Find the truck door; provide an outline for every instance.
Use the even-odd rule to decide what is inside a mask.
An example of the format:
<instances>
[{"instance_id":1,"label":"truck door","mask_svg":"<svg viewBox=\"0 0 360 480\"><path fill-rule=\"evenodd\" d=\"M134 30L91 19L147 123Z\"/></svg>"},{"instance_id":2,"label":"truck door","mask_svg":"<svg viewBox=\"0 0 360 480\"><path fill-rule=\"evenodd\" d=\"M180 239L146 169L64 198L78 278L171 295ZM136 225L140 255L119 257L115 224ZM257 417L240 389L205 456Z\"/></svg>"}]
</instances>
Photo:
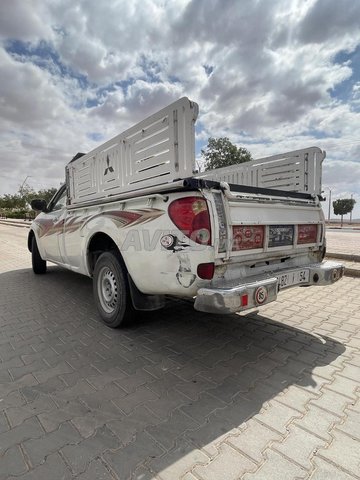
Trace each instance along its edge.
<instances>
[{"instance_id":1,"label":"truck door","mask_svg":"<svg viewBox=\"0 0 360 480\"><path fill-rule=\"evenodd\" d=\"M41 227L40 231L41 243L45 251L46 259L58 263L63 263L60 246L63 240L64 222L66 214L66 189L64 185L58 192L49 205L49 209L48 212L44 213L38 221Z\"/></svg>"}]
</instances>

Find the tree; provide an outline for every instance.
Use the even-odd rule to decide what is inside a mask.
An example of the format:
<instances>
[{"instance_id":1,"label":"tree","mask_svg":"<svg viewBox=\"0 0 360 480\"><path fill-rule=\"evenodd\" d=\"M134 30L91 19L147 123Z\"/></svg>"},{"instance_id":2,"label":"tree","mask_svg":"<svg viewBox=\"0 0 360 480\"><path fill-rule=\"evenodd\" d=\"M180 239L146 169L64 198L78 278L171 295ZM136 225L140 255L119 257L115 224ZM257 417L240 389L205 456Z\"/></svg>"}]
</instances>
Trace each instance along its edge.
<instances>
[{"instance_id":1,"label":"tree","mask_svg":"<svg viewBox=\"0 0 360 480\"><path fill-rule=\"evenodd\" d=\"M48 189L42 189L37 192L34 192L30 197L31 200L36 199L44 199L46 202L48 204L57 191L57 189L55 188L50 188Z\"/></svg>"},{"instance_id":2,"label":"tree","mask_svg":"<svg viewBox=\"0 0 360 480\"><path fill-rule=\"evenodd\" d=\"M245 147L238 147L231 142L227 137L216 138L210 137L208 140L208 144L206 148L201 150L202 157L205 161L205 170L212 170L212 169L224 167L245 162L252 160L251 154Z\"/></svg>"},{"instance_id":3,"label":"tree","mask_svg":"<svg viewBox=\"0 0 360 480\"><path fill-rule=\"evenodd\" d=\"M56 188L43 189L37 192L30 187L26 184L23 184L19 189L18 193L14 194L7 194L0 196L0 215L12 216L17 215L20 219L22 215L30 212L30 206L31 200L36 198L43 199L48 203L55 194L57 190Z\"/></svg>"},{"instance_id":4,"label":"tree","mask_svg":"<svg viewBox=\"0 0 360 480\"><path fill-rule=\"evenodd\" d=\"M0 207L6 209L20 209L25 207L25 202L23 198L18 194L6 194L1 197L0 198Z\"/></svg>"},{"instance_id":5,"label":"tree","mask_svg":"<svg viewBox=\"0 0 360 480\"><path fill-rule=\"evenodd\" d=\"M18 196L22 199L24 207L29 204L34 195L36 195L36 194L35 190L26 183L25 183L19 188L18 192Z\"/></svg>"},{"instance_id":6,"label":"tree","mask_svg":"<svg viewBox=\"0 0 360 480\"><path fill-rule=\"evenodd\" d=\"M341 215L341 226L343 226L343 216L352 211L356 202L354 199L350 198L351 199L339 199L334 201L333 204L334 214L337 215Z\"/></svg>"}]
</instances>

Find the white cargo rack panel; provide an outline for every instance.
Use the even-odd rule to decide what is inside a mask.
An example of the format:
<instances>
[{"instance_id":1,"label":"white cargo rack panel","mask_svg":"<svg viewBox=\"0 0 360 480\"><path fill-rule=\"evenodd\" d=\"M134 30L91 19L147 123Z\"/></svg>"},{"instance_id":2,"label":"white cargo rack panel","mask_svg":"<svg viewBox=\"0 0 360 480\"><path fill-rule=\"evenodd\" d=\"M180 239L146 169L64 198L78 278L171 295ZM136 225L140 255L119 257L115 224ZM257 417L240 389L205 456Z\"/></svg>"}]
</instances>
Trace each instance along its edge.
<instances>
[{"instance_id":1,"label":"white cargo rack panel","mask_svg":"<svg viewBox=\"0 0 360 480\"><path fill-rule=\"evenodd\" d=\"M305 149L289 152L282 154L258 159L240 164L222 168L196 175L197 178L203 178L220 182L223 181L228 183L273 189L306 193L317 195L321 195L321 184L322 162L327 154L318 147L311 147Z\"/></svg>"},{"instance_id":2,"label":"white cargo rack panel","mask_svg":"<svg viewBox=\"0 0 360 480\"><path fill-rule=\"evenodd\" d=\"M94 201L145 188L164 184L192 176L195 163L195 134L194 127L198 112L198 105L184 97L144 120L85 155L69 163L66 168L69 203L73 205Z\"/></svg>"}]
</instances>

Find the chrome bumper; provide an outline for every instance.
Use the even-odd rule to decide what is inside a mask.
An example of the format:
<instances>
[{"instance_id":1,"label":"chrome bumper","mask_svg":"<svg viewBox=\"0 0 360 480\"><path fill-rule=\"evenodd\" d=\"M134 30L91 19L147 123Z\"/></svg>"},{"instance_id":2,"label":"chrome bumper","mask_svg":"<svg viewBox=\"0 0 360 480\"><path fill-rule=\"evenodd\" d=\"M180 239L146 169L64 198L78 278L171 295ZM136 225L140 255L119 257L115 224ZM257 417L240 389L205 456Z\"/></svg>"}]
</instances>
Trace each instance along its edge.
<instances>
[{"instance_id":1,"label":"chrome bumper","mask_svg":"<svg viewBox=\"0 0 360 480\"><path fill-rule=\"evenodd\" d=\"M307 265L302 268L293 268L277 271L268 276L247 278L248 282L238 284L224 285L220 287L200 288L197 293L194 306L195 309L203 312L228 314L245 310L264 305L277 299L277 295L280 289L279 279L285 274L292 274L306 270L310 271L308 281L289 285L281 288L285 289L297 286L323 286L332 284L339 280L343 276L345 268L342 264L333 262L323 262L323 263Z\"/></svg>"}]
</instances>

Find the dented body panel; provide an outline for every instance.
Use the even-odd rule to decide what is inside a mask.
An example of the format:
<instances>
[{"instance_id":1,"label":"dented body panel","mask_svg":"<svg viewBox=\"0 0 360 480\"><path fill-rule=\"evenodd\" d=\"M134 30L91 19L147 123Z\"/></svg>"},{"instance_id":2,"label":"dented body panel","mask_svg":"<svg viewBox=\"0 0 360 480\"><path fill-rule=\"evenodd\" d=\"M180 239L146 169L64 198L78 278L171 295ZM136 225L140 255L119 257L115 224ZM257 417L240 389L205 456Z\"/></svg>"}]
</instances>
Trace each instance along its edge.
<instances>
[{"instance_id":1,"label":"dented body panel","mask_svg":"<svg viewBox=\"0 0 360 480\"><path fill-rule=\"evenodd\" d=\"M266 303L276 299L280 287L277 279L284 273L305 268L310 269L310 277L304 285L324 285L333 282L323 276L316 282L312 281L316 268L322 270L321 263L325 244L324 231L324 221L321 206L315 202L305 202L295 205L283 200L271 203L266 199L251 197L229 200L222 190L203 189L195 191L170 192L162 197L132 198L128 200L72 209L63 208L56 220L51 213L42 213L33 221L32 229L37 239L42 257L77 272L92 277L92 269L89 253L89 246L95 235L103 234L109 237L118 247L130 276L140 292L149 295L171 295L190 298L196 297L195 308L207 311L216 311L214 306L206 307L207 302L214 303L214 298L221 296L228 300L235 295L236 312L262 304L254 299L255 291L261 285L269 286ZM206 199L210 215L213 237L211 245L199 245L178 230L169 217L168 207L175 199L195 196ZM233 227L252 225L261 225L264 229L264 242L261 248L233 251L234 242ZM283 230L287 224L293 232L293 241L289 245L269 246L269 231L280 225ZM311 244L296 245L296 235L298 224L317 225L317 239ZM200 279L197 273L198 264L214 263L214 274L211 280ZM245 306L239 305L240 292L248 292L251 298ZM220 219L217 204L222 201L225 218ZM341 265L333 265L339 274L334 281L341 277L343 271ZM221 312L234 310L215 302ZM163 239L171 236L171 245L165 245ZM221 223L227 234L221 236Z\"/></svg>"}]
</instances>

